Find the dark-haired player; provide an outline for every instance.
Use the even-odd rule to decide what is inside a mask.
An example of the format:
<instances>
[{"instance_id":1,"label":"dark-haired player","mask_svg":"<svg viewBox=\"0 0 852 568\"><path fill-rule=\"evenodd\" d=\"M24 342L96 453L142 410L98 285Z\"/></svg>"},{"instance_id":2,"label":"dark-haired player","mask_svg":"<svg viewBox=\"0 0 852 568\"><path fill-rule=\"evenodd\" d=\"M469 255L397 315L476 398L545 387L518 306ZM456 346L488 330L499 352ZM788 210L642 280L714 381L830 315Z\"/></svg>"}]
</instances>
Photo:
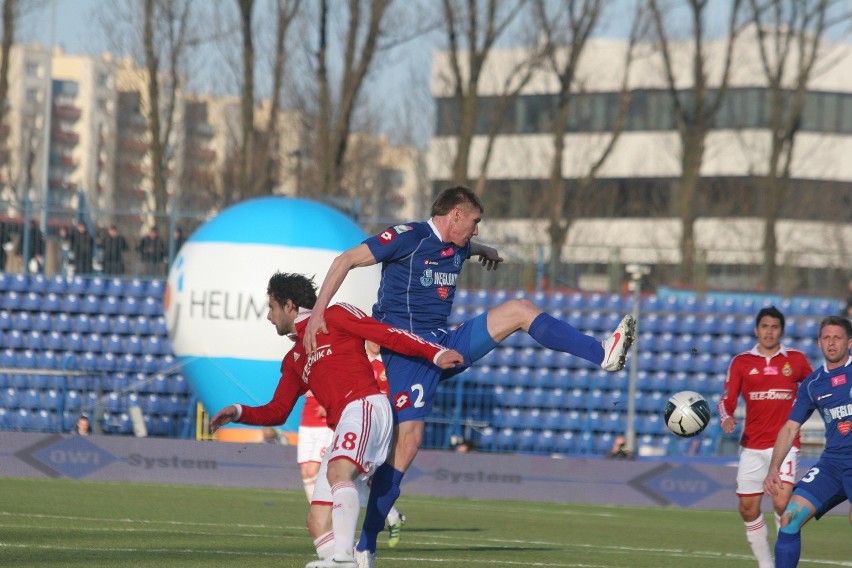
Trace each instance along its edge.
<instances>
[{"instance_id":1,"label":"dark-haired player","mask_svg":"<svg viewBox=\"0 0 852 568\"><path fill-rule=\"evenodd\" d=\"M792 407L795 393L799 383L812 371L809 361L802 352L781 345L785 324L784 316L776 307L767 307L760 310L755 319L754 333L758 343L749 351L736 355L729 365L723 395L717 406L722 428L727 433L733 432L736 425L734 414L740 395L744 399L746 416L742 435L736 492L739 500L739 512L745 524L746 537L760 568L772 568L773 562L769 545L767 528L761 509L763 493L763 481L767 473L775 439ZM791 494L798 464L799 440L797 436L784 460L779 473L785 485L772 497L777 531L780 517Z\"/></svg>"},{"instance_id":2,"label":"dark-haired player","mask_svg":"<svg viewBox=\"0 0 852 568\"><path fill-rule=\"evenodd\" d=\"M387 397L379 391L363 342L369 340L414 357L421 357L445 369L464 362L459 353L428 342L408 332L377 322L354 306L339 304L329 307L326 313L329 333L321 337L316 350L310 356L304 350L301 339L316 298L314 283L303 275L276 273L268 283L269 311L267 317L281 336L287 335L296 342L282 360L280 379L271 401L262 406L229 405L215 414L210 424L212 432L232 421L248 424L270 426L284 424L299 397L310 389L321 406L325 408L328 425L334 429L333 440L323 457L308 516L308 527L320 560L308 563L307 568L344 567L353 568L357 566L353 556L354 537L360 509L359 491L378 466L386 459L393 432L392 410Z\"/></svg>"}]
</instances>

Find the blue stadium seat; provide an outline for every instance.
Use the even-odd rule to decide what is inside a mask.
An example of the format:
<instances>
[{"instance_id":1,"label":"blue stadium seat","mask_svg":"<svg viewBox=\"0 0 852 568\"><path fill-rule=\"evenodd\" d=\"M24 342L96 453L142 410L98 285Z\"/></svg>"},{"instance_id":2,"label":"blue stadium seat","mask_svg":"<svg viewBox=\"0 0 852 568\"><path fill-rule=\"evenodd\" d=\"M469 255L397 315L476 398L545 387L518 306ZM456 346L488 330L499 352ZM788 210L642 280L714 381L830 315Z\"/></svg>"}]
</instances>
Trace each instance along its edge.
<instances>
[{"instance_id":1,"label":"blue stadium seat","mask_svg":"<svg viewBox=\"0 0 852 568\"><path fill-rule=\"evenodd\" d=\"M99 352L85 351L78 357L78 365L81 370L88 371L93 371L98 370L99 366L98 358L99 356Z\"/></svg>"},{"instance_id":2,"label":"blue stadium seat","mask_svg":"<svg viewBox=\"0 0 852 568\"><path fill-rule=\"evenodd\" d=\"M687 333L696 334L700 332L700 320L696 314L668 314L674 316L679 321L675 327L675 330L666 330L679 333ZM667 321L669 316L666 316Z\"/></svg>"},{"instance_id":3,"label":"blue stadium seat","mask_svg":"<svg viewBox=\"0 0 852 568\"><path fill-rule=\"evenodd\" d=\"M595 334L603 330L605 328L603 314L599 311L592 311L587 313L582 322L582 328Z\"/></svg>"},{"instance_id":4,"label":"blue stadium seat","mask_svg":"<svg viewBox=\"0 0 852 568\"><path fill-rule=\"evenodd\" d=\"M697 337L694 346L694 348L698 350L698 352L714 352L714 343L715 339L713 334L708 333L704 333Z\"/></svg>"},{"instance_id":5,"label":"blue stadium seat","mask_svg":"<svg viewBox=\"0 0 852 568\"><path fill-rule=\"evenodd\" d=\"M664 426L662 418L662 411L657 412L648 412L637 414L635 426L638 435L658 434L663 431Z\"/></svg>"},{"instance_id":6,"label":"blue stadium seat","mask_svg":"<svg viewBox=\"0 0 852 568\"><path fill-rule=\"evenodd\" d=\"M528 367L520 367L513 370L511 378L512 385L528 388L532 386L532 370Z\"/></svg>"},{"instance_id":7,"label":"blue stadium seat","mask_svg":"<svg viewBox=\"0 0 852 568\"><path fill-rule=\"evenodd\" d=\"M740 353L744 352L749 351L755 346L756 342L756 338L752 335L738 335L733 340L733 348L735 353Z\"/></svg>"},{"instance_id":8,"label":"blue stadium seat","mask_svg":"<svg viewBox=\"0 0 852 568\"><path fill-rule=\"evenodd\" d=\"M173 392L184 395L190 393L190 388L188 382L184 376L180 374L174 374L169 376L171 385L170 390Z\"/></svg>"},{"instance_id":9,"label":"blue stadium seat","mask_svg":"<svg viewBox=\"0 0 852 568\"><path fill-rule=\"evenodd\" d=\"M656 354L653 361L653 369L656 371L670 372L674 371L674 358L671 352L665 351Z\"/></svg>"},{"instance_id":10,"label":"blue stadium seat","mask_svg":"<svg viewBox=\"0 0 852 568\"><path fill-rule=\"evenodd\" d=\"M606 296L603 304L603 308L608 311L618 313L632 309L632 306L626 306L625 299L630 297L623 298L620 294L612 293Z\"/></svg>"},{"instance_id":11,"label":"blue stadium seat","mask_svg":"<svg viewBox=\"0 0 852 568\"><path fill-rule=\"evenodd\" d=\"M12 313L12 325L13 329L25 332L32 329L32 317L30 313L25 311L18 311Z\"/></svg>"},{"instance_id":12,"label":"blue stadium seat","mask_svg":"<svg viewBox=\"0 0 852 568\"><path fill-rule=\"evenodd\" d=\"M519 407L524 405L525 393L523 387L515 386L501 387L503 386L497 386L494 391L496 403L501 406L506 407Z\"/></svg>"},{"instance_id":13,"label":"blue stadium seat","mask_svg":"<svg viewBox=\"0 0 852 568\"><path fill-rule=\"evenodd\" d=\"M662 332L662 323L658 313L648 313L646 314L642 314L638 323L641 333L646 333L657 334Z\"/></svg>"},{"instance_id":14,"label":"blue stadium seat","mask_svg":"<svg viewBox=\"0 0 852 568\"><path fill-rule=\"evenodd\" d=\"M556 440L555 442L556 436L552 430L546 429L537 433L535 442L532 450L537 453L549 453L555 451Z\"/></svg>"},{"instance_id":15,"label":"blue stadium seat","mask_svg":"<svg viewBox=\"0 0 852 568\"><path fill-rule=\"evenodd\" d=\"M80 308L83 312L88 314L93 317L101 312L101 301L100 297L94 294L87 294L81 298L81 306Z\"/></svg>"},{"instance_id":16,"label":"blue stadium seat","mask_svg":"<svg viewBox=\"0 0 852 568\"><path fill-rule=\"evenodd\" d=\"M0 310L0 330L7 330L13 328L12 322L12 318L11 314L8 310L2 309L4 310Z\"/></svg>"},{"instance_id":17,"label":"blue stadium seat","mask_svg":"<svg viewBox=\"0 0 852 568\"><path fill-rule=\"evenodd\" d=\"M515 351L514 360L514 366L521 367L530 367L536 365L537 353L541 350L530 347L526 347Z\"/></svg>"},{"instance_id":18,"label":"blue stadium seat","mask_svg":"<svg viewBox=\"0 0 852 568\"><path fill-rule=\"evenodd\" d=\"M18 406L22 408L37 409L41 407L41 400L40 391L34 388L30 388L18 393L19 395Z\"/></svg>"},{"instance_id":19,"label":"blue stadium seat","mask_svg":"<svg viewBox=\"0 0 852 568\"><path fill-rule=\"evenodd\" d=\"M27 275L22 273L15 273L8 278L7 285L7 290L23 293L27 291L29 284L29 280Z\"/></svg>"},{"instance_id":20,"label":"blue stadium seat","mask_svg":"<svg viewBox=\"0 0 852 568\"><path fill-rule=\"evenodd\" d=\"M602 405L604 410L608 409L611 410L627 409L627 391L617 390L611 390L604 393L603 403Z\"/></svg>"},{"instance_id":21,"label":"blue stadium seat","mask_svg":"<svg viewBox=\"0 0 852 568\"><path fill-rule=\"evenodd\" d=\"M79 314L82 309L82 302L81 298L78 294L70 293L61 297L60 308L63 312L70 314Z\"/></svg>"},{"instance_id":22,"label":"blue stadium seat","mask_svg":"<svg viewBox=\"0 0 852 568\"><path fill-rule=\"evenodd\" d=\"M720 333L720 319L717 315L713 314L711 315L705 315L699 318L695 323L695 329L697 334L702 335L714 335Z\"/></svg>"},{"instance_id":23,"label":"blue stadium seat","mask_svg":"<svg viewBox=\"0 0 852 568\"><path fill-rule=\"evenodd\" d=\"M63 334L63 348L68 351L83 351L83 335L75 331Z\"/></svg>"},{"instance_id":24,"label":"blue stadium seat","mask_svg":"<svg viewBox=\"0 0 852 568\"><path fill-rule=\"evenodd\" d=\"M496 442L496 432L494 428L490 427L485 427L480 433L478 444L479 448L484 451L492 450Z\"/></svg>"},{"instance_id":25,"label":"blue stadium seat","mask_svg":"<svg viewBox=\"0 0 852 568\"><path fill-rule=\"evenodd\" d=\"M42 302L42 295L37 292L31 291L23 294L21 300L21 304L20 309L32 312L41 310Z\"/></svg>"},{"instance_id":26,"label":"blue stadium seat","mask_svg":"<svg viewBox=\"0 0 852 568\"><path fill-rule=\"evenodd\" d=\"M56 412L60 410L64 405L64 398L61 392L55 389L49 389L43 393L42 400L42 408Z\"/></svg>"},{"instance_id":27,"label":"blue stadium seat","mask_svg":"<svg viewBox=\"0 0 852 568\"><path fill-rule=\"evenodd\" d=\"M110 318L106 314L100 313L95 315L91 315L90 318L91 327L90 331L99 334L106 334L110 333L112 328Z\"/></svg>"},{"instance_id":28,"label":"blue stadium seat","mask_svg":"<svg viewBox=\"0 0 852 568\"><path fill-rule=\"evenodd\" d=\"M605 408L604 397L604 391L600 389L594 389L594 388L588 392L586 396L586 403L588 409L595 409L600 410Z\"/></svg>"},{"instance_id":29,"label":"blue stadium seat","mask_svg":"<svg viewBox=\"0 0 852 568\"><path fill-rule=\"evenodd\" d=\"M100 299L100 307L99 309L101 314L114 315L122 312L122 307L121 302L117 296L106 296Z\"/></svg>"},{"instance_id":30,"label":"blue stadium seat","mask_svg":"<svg viewBox=\"0 0 852 568\"><path fill-rule=\"evenodd\" d=\"M23 346L28 349L39 350L44 349L45 341L41 332L33 329L23 334Z\"/></svg>"},{"instance_id":31,"label":"blue stadium seat","mask_svg":"<svg viewBox=\"0 0 852 568\"><path fill-rule=\"evenodd\" d=\"M19 404L19 399L18 390L13 387L7 387L7 388L0 390L0 407L11 409L18 408Z\"/></svg>"},{"instance_id":32,"label":"blue stadium seat","mask_svg":"<svg viewBox=\"0 0 852 568\"><path fill-rule=\"evenodd\" d=\"M139 362L137 356L131 353L125 353L120 357L118 361L117 370L127 372L134 372L138 370L139 366Z\"/></svg>"},{"instance_id":33,"label":"blue stadium seat","mask_svg":"<svg viewBox=\"0 0 852 568\"><path fill-rule=\"evenodd\" d=\"M38 366L38 359L36 355L36 352L30 349L26 349L19 352L17 360L19 367L23 369L36 369Z\"/></svg>"},{"instance_id":34,"label":"blue stadium seat","mask_svg":"<svg viewBox=\"0 0 852 568\"><path fill-rule=\"evenodd\" d=\"M507 451L515 450L516 445L516 439L517 435L515 430L511 428L504 428L498 431L495 442L495 447L500 450Z\"/></svg>"},{"instance_id":35,"label":"blue stadium seat","mask_svg":"<svg viewBox=\"0 0 852 568\"><path fill-rule=\"evenodd\" d=\"M49 294L52 293L57 295L61 295L65 293L67 288L67 282L65 276L58 274L49 277L46 283L45 292Z\"/></svg>"},{"instance_id":36,"label":"blue stadium seat","mask_svg":"<svg viewBox=\"0 0 852 568\"><path fill-rule=\"evenodd\" d=\"M103 351L104 342L103 337L100 333L93 332L83 336L83 350L94 353L99 353Z\"/></svg>"},{"instance_id":37,"label":"blue stadium seat","mask_svg":"<svg viewBox=\"0 0 852 568\"><path fill-rule=\"evenodd\" d=\"M72 319L71 327L72 331L78 332L82 335L89 333L92 329L92 322L90 317L88 314L80 313L75 316Z\"/></svg>"},{"instance_id":38,"label":"blue stadium seat","mask_svg":"<svg viewBox=\"0 0 852 568\"><path fill-rule=\"evenodd\" d=\"M126 402L120 393L116 392L109 392L103 400L103 406L106 411L113 413L124 411L126 408Z\"/></svg>"},{"instance_id":39,"label":"blue stadium seat","mask_svg":"<svg viewBox=\"0 0 852 568\"><path fill-rule=\"evenodd\" d=\"M118 297L122 297L127 295L125 280L121 278L112 278L107 280L105 286L104 293L109 296L110 295Z\"/></svg>"},{"instance_id":40,"label":"blue stadium seat","mask_svg":"<svg viewBox=\"0 0 852 568\"><path fill-rule=\"evenodd\" d=\"M125 343L122 337L116 333L112 333L105 337L102 347L103 351L111 354L120 355L124 349Z\"/></svg>"},{"instance_id":41,"label":"blue stadium seat","mask_svg":"<svg viewBox=\"0 0 852 568\"><path fill-rule=\"evenodd\" d=\"M494 385L507 387L511 385L513 381L513 371L508 365L502 365L498 367L486 366L491 369L491 383Z\"/></svg>"},{"instance_id":42,"label":"blue stadium seat","mask_svg":"<svg viewBox=\"0 0 852 568\"><path fill-rule=\"evenodd\" d=\"M534 449L537 436L537 433L531 429L527 428L522 430L516 435L515 444L520 452L529 452Z\"/></svg>"},{"instance_id":43,"label":"blue stadium seat","mask_svg":"<svg viewBox=\"0 0 852 568\"><path fill-rule=\"evenodd\" d=\"M673 393L689 389L689 376L691 371L688 366L682 368L687 370L682 370L669 374L669 380L667 389L669 393Z\"/></svg>"},{"instance_id":44,"label":"blue stadium seat","mask_svg":"<svg viewBox=\"0 0 852 568\"><path fill-rule=\"evenodd\" d=\"M138 278L134 278L126 283L125 287L127 295L139 298L143 297L146 293L146 286L144 281ZM456 292L458 298L458 289Z\"/></svg>"},{"instance_id":45,"label":"blue stadium seat","mask_svg":"<svg viewBox=\"0 0 852 568\"><path fill-rule=\"evenodd\" d=\"M166 375L157 372L148 382L146 389L147 391L162 394L168 394L170 391L170 383Z\"/></svg>"},{"instance_id":46,"label":"blue stadium seat","mask_svg":"<svg viewBox=\"0 0 852 568\"><path fill-rule=\"evenodd\" d=\"M49 313L45 312L38 312L32 319L31 329L37 330L46 334L53 330L52 319L53 319Z\"/></svg>"},{"instance_id":47,"label":"blue stadium seat","mask_svg":"<svg viewBox=\"0 0 852 568\"><path fill-rule=\"evenodd\" d=\"M553 451L562 454L574 454L579 452L576 435L573 431L565 431L555 436Z\"/></svg>"},{"instance_id":48,"label":"blue stadium seat","mask_svg":"<svg viewBox=\"0 0 852 568\"><path fill-rule=\"evenodd\" d=\"M548 429L559 430L562 426L562 410L554 408L542 411L540 417L541 422L540 427Z\"/></svg>"},{"instance_id":49,"label":"blue stadium seat","mask_svg":"<svg viewBox=\"0 0 852 568\"><path fill-rule=\"evenodd\" d=\"M587 408L587 391L580 388L574 388L565 392L562 403L563 407L569 409L582 410Z\"/></svg>"},{"instance_id":50,"label":"blue stadium seat","mask_svg":"<svg viewBox=\"0 0 852 568\"><path fill-rule=\"evenodd\" d=\"M152 298L158 299L162 298L165 292L165 284L164 280L160 279L153 279L149 280L146 286L145 295ZM487 300L487 294L486 297Z\"/></svg>"},{"instance_id":51,"label":"blue stadium seat","mask_svg":"<svg viewBox=\"0 0 852 568\"><path fill-rule=\"evenodd\" d=\"M79 363L77 355L74 351L67 350L62 353L60 362L59 363L61 369L72 370L76 370Z\"/></svg>"},{"instance_id":52,"label":"blue stadium seat","mask_svg":"<svg viewBox=\"0 0 852 568\"><path fill-rule=\"evenodd\" d=\"M737 322L737 328L736 333L739 335L743 335L754 336L754 332L755 326L754 316L750 315L739 315Z\"/></svg>"},{"instance_id":53,"label":"blue stadium seat","mask_svg":"<svg viewBox=\"0 0 852 568\"><path fill-rule=\"evenodd\" d=\"M797 323L798 338L806 338L817 339L819 332L819 320L811 317L800 318Z\"/></svg>"},{"instance_id":54,"label":"blue stadium seat","mask_svg":"<svg viewBox=\"0 0 852 568\"><path fill-rule=\"evenodd\" d=\"M730 314L725 314L719 321L717 334L721 334L736 335L738 332L738 327L739 325L737 316Z\"/></svg>"},{"instance_id":55,"label":"blue stadium seat","mask_svg":"<svg viewBox=\"0 0 852 568\"><path fill-rule=\"evenodd\" d=\"M497 348L493 351L496 353L496 364L502 366L507 366L511 367L516 366L516 349L511 347L506 347L502 346Z\"/></svg>"},{"instance_id":56,"label":"blue stadium seat","mask_svg":"<svg viewBox=\"0 0 852 568\"><path fill-rule=\"evenodd\" d=\"M655 370L656 366L656 355L654 352L646 351L642 351L638 353L638 369L638 370L642 371L651 372ZM633 357L637 356L635 353Z\"/></svg>"},{"instance_id":57,"label":"blue stadium seat","mask_svg":"<svg viewBox=\"0 0 852 568\"><path fill-rule=\"evenodd\" d=\"M20 408L9 414L11 420L11 425L13 429L20 431L28 431L33 429L32 417L29 409L25 408Z\"/></svg>"},{"instance_id":58,"label":"blue stadium seat","mask_svg":"<svg viewBox=\"0 0 852 568\"><path fill-rule=\"evenodd\" d=\"M52 320L52 329L64 333L70 331L71 327L71 319L69 315L65 313L58 313Z\"/></svg>"},{"instance_id":59,"label":"blue stadium seat","mask_svg":"<svg viewBox=\"0 0 852 568\"><path fill-rule=\"evenodd\" d=\"M124 342L124 346L125 352L134 354L139 355L143 353L143 341L140 336L135 334L131 334L126 337Z\"/></svg>"},{"instance_id":60,"label":"blue stadium seat","mask_svg":"<svg viewBox=\"0 0 852 568\"><path fill-rule=\"evenodd\" d=\"M87 282L85 277L77 275L65 281L65 292L69 294L81 295L85 293L87 288Z\"/></svg>"},{"instance_id":61,"label":"blue stadium seat","mask_svg":"<svg viewBox=\"0 0 852 568\"><path fill-rule=\"evenodd\" d=\"M689 390L691 390L700 393L704 393L708 391L708 387L710 383L710 377L708 373L704 372L695 372L690 375L689 380Z\"/></svg>"},{"instance_id":62,"label":"blue stadium seat","mask_svg":"<svg viewBox=\"0 0 852 568\"><path fill-rule=\"evenodd\" d=\"M115 371L118 367L118 357L112 352L105 352L98 355L97 358L96 368L101 371L106 372L110 372Z\"/></svg>"},{"instance_id":63,"label":"blue stadium seat","mask_svg":"<svg viewBox=\"0 0 852 568\"><path fill-rule=\"evenodd\" d=\"M131 328L130 319L125 315L121 314L111 319L112 332L117 334L124 335L131 333Z\"/></svg>"},{"instance_id":64,"label":"blue stadium seat","mask_svg":"<svg viewBox=\"0 0 852 568\"><path fill-rule=\"evenodd\" d=\"M659 323L659 332L679 333L684 332L690 333L694 331L691 327L682 326L681 319L678 314L672 313L666 313L661 319Z\"/></svg>"},{"instance_id":65,"label":"blue stadium seat","mask_svg":"<svg viewBox=\"0 0 852 568\"><path fill-rule=\"evenodd\" d=\"M12 368L17 367L17 353L15 349L8 347L1 352L0 353L0 366L7 368Z\"/></svg>"},{"instance_id":66,"label":"blue stadium seat","mask_svg":"<svg viewBox=\"0 0 852 568\"><path fill-rule=\"evenodd\" d=\"M9 410L8 412L6 408L0 407L0 430L12 429L12 425Z\"/></svg>"},{"instance_id":67,"label":"blue stadium seat","mask_svg":"<svg viewBox=\"0 0 852 568\"><path fill-rule=\"evenodd\" d=\"M525 389L524 400L524 406L531 408L537 408L542 407L546 404L546 400L552 391L549 389L543 389L539 387L529 389Z\"/></svg>"},{"instance_id":68,"label":"blue stadium seat","mask_svg":"<svg viewBox=\"0 0 852 568\"><path fill-rule=\"evenodd\" d=\"M88 295L101 296L105 294L107 283L105 279L98 276L86 278L85 287L85 291L84 293Z\"/></svg>"},{"instance_id":69,"label":"blue stadium seat","mask_svg":"<svg viewBox=\"0 0 852 568\"><path fill-rule=\"evenodd\" d=\"M541 384L538 386L543 386L567 388L571 383L571 374L574 372L564 368L557 369L536 369L533 374L541 375L540 379L542 383L547 382L547 384Z\"/></svg>"},{"instance_id":70,"label":"blue stadium seat","mask_svg":"<svg viewBox=\"0 0 852 568\"><path fill-rule=\"evenodd\" d=\"M37 364L38 368L50 370L63 368L61 367L62 361L61 356L57 355L57 351L46 349L37 352L36 354Z\"/></svg>"},{"instance_id":71,"label":"blue stadium seat","mask_svg":"<svg viewBox=\"0 0 852 568\"><path fill-rule=\"evenodd\" d=\"M648 380L640 386L638 384L637 387L646 392L665 391L668 389L668 379L669 373L664 371L659 371L648 374Z\"/></svg>"}]
</instances>

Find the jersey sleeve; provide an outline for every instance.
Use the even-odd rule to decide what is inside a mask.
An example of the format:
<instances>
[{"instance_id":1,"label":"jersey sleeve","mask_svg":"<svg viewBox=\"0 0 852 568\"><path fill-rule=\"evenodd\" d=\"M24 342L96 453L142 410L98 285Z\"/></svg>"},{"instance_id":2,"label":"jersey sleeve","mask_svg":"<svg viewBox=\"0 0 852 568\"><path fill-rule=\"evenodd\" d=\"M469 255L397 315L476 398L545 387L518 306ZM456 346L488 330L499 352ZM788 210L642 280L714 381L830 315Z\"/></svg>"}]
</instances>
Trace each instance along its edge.
<instances>
[{"instance_id":1,"label":"jersey sleeve","mask_svg":"<svg viewBox=\"0 0 852 568\"><path fill-rule=\"evenodd\" d=\"M274 426L284 424L292 411L298 398L308 390L296 371L288 363L286 356L281 368L281 377L270 402L261 406L249 406L243 405L239 423L263 426Z\"/></svg>"},{"instance_id":2,"label":"jersey sleeve","mask_svg":"<svg viewBox=\"0 0 852 568\"><path fill-rule=\"evenodd\" d=\"M733 416L742 387L742 380L741 365L738 364L740 356L735 356L732 360L728 367L724 388L722 396L717 405L717 411L721 421Z\"/></svg>"},{"instance_id":3,"label":"jersey sleeve","mask_svg":"<svg viewBox=\"0 0 852 568\"><path fill-rule=\"evenodd\" d=\"M796 398L790 412L788 419L802 424L808 420L815 409L816 405L811 396L808 386L811 382L806 380L799 385Z\"/></svg>"},{"instance_id":4,"label":"jersey sleeve","mask_svg":"<svg viewBox=\"0 0 852 568\"><path fill-rule=\"evenodd\" d=\"M447 349L440 345L429 342L410 332L389 326L370 317L356 307L346 304L336 304L340 309L335 310L329 325L333 325L350 334L363 339L373 341L381 346L405 355L421 357L432 362L437 354Z\"/></svg>"},{"instance_id":5,"label":"jersey sleeve","mask_svg":"<svg viewBox=\"0 0 852 568\"><path fill-rule=\"evenodd\" d=\"M376 235L369 237L363 241L368 247L378 263L389 262L406 256L412 252L422 238L421 229L413 225L398 225L388 228Z\"/></svg>"}]
</instances>

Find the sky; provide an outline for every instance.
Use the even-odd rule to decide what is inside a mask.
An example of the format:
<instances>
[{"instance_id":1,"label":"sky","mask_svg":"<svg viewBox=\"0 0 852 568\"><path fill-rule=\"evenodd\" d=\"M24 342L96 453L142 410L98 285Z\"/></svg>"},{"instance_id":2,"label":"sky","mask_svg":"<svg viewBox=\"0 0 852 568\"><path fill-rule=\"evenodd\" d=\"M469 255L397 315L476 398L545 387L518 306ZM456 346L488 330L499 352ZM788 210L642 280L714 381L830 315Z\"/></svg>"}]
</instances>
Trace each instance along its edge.
<instances>
[{"instance_id":1,"label":"sky","mask_svg":"<svg viewBox=\"0 0 852 568\"><path fill-rule=\"evenodd\" d=\"M389 62L375 67L376 72L365 88L368 92L380 95L375 99L381 101L382 131L390 136L393 142L405 144L412 143L423 147L431 134L431 102L428 97L428 85L432 46L418 45L403 45L396 49ZM65 53L96 55L109 50L107 42L94 22L96 9L106 0L40 0L43 4L42 8L26 16L16 34L16 43L37 43L47 47L51 45L61 47ZM423 92L417 99L430 106L428 113L420 113L412 119L413 125L403 125L407 120L403 115L410 112L411 105L406 103L415 82ZM190 89L200 92L214 92L215 86L223 84L216 73L221 73L221 69L211 69L210 80L191 83Z\"/></svg>"}]
</instances>

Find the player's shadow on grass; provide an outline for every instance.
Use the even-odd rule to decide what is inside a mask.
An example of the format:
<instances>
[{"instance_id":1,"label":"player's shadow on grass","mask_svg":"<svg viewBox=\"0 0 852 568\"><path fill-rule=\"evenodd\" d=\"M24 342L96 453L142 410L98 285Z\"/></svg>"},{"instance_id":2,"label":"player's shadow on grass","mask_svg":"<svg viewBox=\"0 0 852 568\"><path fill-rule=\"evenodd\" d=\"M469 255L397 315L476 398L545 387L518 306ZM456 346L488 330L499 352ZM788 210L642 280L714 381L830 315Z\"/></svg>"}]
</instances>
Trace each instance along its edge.
<instances>
[{"instance_id":1,"label":"player's shadow on grass","mask_svg":"<svg viewBox=\"0 0 852 568\"><path fill-rule=\"evenodd\" d=\"M464 528L455 528L449 529L445 527L441 528L436 527L434 528L427 527L423 528L409 528L407 527L403 529L403 533L431 533L450 532L454 533L465 532L480 532L484 529L474 527Z\"/></svg>"}]
</instances>

